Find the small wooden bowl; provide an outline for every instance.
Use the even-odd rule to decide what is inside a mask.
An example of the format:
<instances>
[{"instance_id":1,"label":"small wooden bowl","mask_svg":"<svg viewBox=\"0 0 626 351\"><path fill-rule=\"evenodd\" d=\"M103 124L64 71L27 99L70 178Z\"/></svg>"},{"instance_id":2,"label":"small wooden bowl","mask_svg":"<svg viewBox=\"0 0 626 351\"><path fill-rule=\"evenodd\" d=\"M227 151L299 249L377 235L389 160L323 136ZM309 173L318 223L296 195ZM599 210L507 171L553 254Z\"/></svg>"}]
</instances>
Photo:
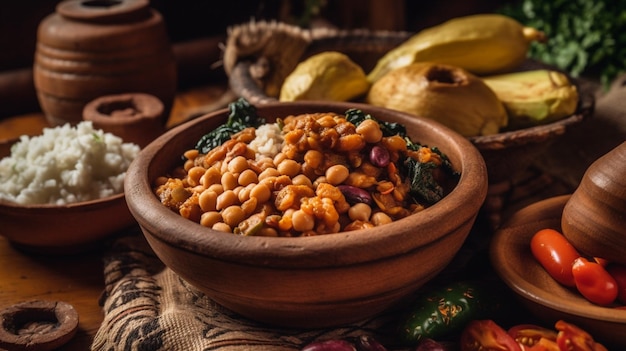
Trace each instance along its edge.
<instances>
[{"instance_id":1,"label":"small wooden bowl","mask_svg":"<svg viewBox=\"0 0 626 351\"><path fill-rule=\"evenodd\" d=\"M594 338L612 349L626 349L626 310L619 310L609 307L601 307L588 301L576 291L560 284L552 278L534 258L530 250L530 239L539 229L550 228L561 231L561 217L566 203L570 199L570 195L564 195L537 202L518 211L498 230L492 240L490 253L492 265L499 276L519 297L521 301L533 315L549 324L554 324L559 318L574 324L589 332Z\"/></svg>"},{"instance_id":2,"label":"small wooden bowl","mask_svg":"<svg viewBox=\"0 0 626 351\"><path fill-rule=\"evenodd\" d=\"M486 167L478 151L463 137L438 123L370 105L350 103L297 102L259 105L256 111L268 121L294 114L321 112L343 113L350 108L357 108L379 119L404 124L413 140L431 146L436 146L449 157L454 167L462 174L456 187L439 202L421 212L391 223L370 229L307 237L270 237L244 236L216 231L184 218L164 206L153 192L154 180L182 164L181 155L206 133L226 121L229 111L225 109L198 118L170 130L143 149L129 168L125 180L127 201L131 211L156 254L170 269L218 303L246 317L271 324L290 327L328 327L356 321L378 314L412 293L435 276L450 262L465 240L476 218L487 191Z\"/></svg>"},{"instance_id":3,"label":"small wooden bowl","mask_svg":"<svg viewBox=\"0 0 626 351\"><path fill-rule=\"evenodd\" d=\"M41 204L31 205L22 205L0 200L0 235L4 237L15 246L29 253L62 255L77 253L97 248L103 240L116 232L136 224L126 205L125 196L121 193L106 198L64 205ZM13 140L6 142L0 143L0 159L10 155L10 146L18 140Z\"/></svg>"}]
</instances>

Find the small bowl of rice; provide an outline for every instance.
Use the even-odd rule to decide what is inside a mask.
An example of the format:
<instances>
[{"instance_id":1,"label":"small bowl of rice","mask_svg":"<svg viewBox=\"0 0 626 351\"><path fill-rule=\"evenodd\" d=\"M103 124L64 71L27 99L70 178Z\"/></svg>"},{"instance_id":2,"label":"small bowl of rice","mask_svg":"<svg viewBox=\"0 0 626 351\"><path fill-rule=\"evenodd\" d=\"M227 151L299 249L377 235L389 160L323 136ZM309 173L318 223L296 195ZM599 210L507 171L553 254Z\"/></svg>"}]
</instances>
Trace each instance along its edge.
<instances>
[{"instance_id":1,"label":"small bowl of rice","mask_svg":"<svg viewBox=\"0 0 626 351\"><path fill-rule=\"evenodd\" d=\"M0 234L16 247L29 252L59 254L75 253L97 248L104 239L117 232L132 226L135 222L127 207L124 194L124 179L127 168L140 151L139 145L124 142L120 137L94 128L91 122L87 121L72 125L68 124L51 128L45 128L39 136L22 136L4 143L0 149Z\"/></svg>"}]
</instances>

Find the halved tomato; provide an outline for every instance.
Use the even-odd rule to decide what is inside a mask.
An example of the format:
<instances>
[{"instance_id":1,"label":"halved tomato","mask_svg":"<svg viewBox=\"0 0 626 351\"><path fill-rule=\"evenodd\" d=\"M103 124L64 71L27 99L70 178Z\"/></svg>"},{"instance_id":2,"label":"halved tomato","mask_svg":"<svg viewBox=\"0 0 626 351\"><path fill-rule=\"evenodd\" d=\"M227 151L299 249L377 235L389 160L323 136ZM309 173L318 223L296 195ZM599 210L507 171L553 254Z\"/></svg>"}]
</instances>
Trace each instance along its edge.
<instances>
[{"instance_id":1,"label":"halved tomato","mask_svg":"<svg viewBox=\"0 0 626 351\"><path fill-rule=\"evenodd\" d=\"M555 327L558 331L557 340L557 344L561 350L574 351L607 351L607 349L601 344L595 341L590 334L578 327L570 323L568 323L562 320L556 321Z\"/></svg>"},{"instance_id":2,"label":"halved tomato","mask_svg":"<svg viewBox=\"0 0 626 351\"><path fill-rule=\"evenodd\" d=\"M508 334L520 345L524 351L560 351L556 342L557 336L557 332L546 328L531 324L521 324L512 327L508 330Z\"/></svg>"},{"instance_id":3,"label":"halved tomato","mask_svg":"<svg viewBox=\"0 0 626 351\"><path fill-rule=\"evenodd\" d=\"M492 320L472 320L463 330L460 340L460 345L461 351L523 351L519 345L506 331Z\"/></svg>"}]
</instances>

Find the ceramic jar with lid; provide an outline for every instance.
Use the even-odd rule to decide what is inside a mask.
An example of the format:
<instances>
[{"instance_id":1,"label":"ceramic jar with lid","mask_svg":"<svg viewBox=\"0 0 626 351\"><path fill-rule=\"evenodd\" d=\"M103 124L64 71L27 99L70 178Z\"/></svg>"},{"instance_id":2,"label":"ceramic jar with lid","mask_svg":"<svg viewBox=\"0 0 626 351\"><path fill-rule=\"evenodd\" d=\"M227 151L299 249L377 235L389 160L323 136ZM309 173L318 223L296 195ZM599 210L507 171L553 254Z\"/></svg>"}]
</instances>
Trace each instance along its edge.
<instances>
[{"instance_id":1,"label":"ceramic jar with lid","mask_svg":"<svg viewBox=\"0 0 626 351\"><path fill-rule=\"evenodd\" d=\"M138 92L154 95L164 103L165 115L169 114L176 90L177 78L177 69L174 55L163 18L158 12L151 8L148 0L65 0L57 5L56 12L43 19L39 25L34 66L34 81L40 106L50 124L57 125L69 122L74 124L81 121L84 106L90 101L104 95Z\"/></svg>"}]
</instances>

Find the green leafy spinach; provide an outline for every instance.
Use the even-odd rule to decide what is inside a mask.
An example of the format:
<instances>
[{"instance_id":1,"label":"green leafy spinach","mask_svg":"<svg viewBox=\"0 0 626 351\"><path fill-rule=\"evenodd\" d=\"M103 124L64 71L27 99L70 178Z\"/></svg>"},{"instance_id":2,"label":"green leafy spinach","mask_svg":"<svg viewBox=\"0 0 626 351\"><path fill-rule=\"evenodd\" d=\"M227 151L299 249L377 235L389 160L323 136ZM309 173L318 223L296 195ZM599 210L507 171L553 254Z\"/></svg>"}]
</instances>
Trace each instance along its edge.
<instances>
[{"instance_id":1,"label":"green leafy spinach","mask_svg":"<svg viewBox=\"0 0 626 351\"><path fill-rule=\"evenodd\" d=\"M241 131L249 127L257 127L265 123L264 119L258 116L256 108L243 98L239 98L238 100L229 104L229 115L226 123L219 126L215 129L204 135L196 144L195 148L202 153L206 153L230 139L232 135Z\"/></svg>"}]
</instances>

